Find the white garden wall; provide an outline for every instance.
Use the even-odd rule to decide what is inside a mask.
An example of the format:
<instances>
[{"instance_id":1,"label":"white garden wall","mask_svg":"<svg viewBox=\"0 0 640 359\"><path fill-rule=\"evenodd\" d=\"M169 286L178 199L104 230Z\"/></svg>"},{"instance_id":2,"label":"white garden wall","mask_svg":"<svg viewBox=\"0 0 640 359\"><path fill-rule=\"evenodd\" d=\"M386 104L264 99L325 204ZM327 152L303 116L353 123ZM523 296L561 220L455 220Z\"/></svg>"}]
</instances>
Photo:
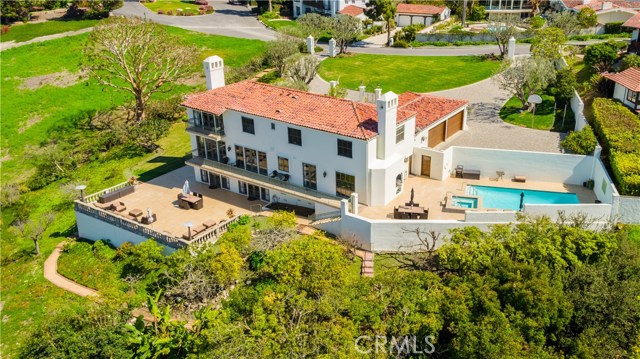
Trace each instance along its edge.
<instances>
[{"instance_id":1,"label":"white garden wall","mask_svg":"<svg viewBox=\"0 0 640 359\"><path fill-rule=\"evenodd\" d=\"M617 216L616 220L623 223L631 223L640 224L640 197L623 196L619 196Z\"/></svg>"},{"instance_id":2,"label":"white garden wall","mask_svg":"<svg viewBox=\"0 0 640 359\"><path fill-rule=\"evenodd\" d=\"M463 165L467 169L480 170L483 178L495 178L497 171L505 171L505 179L510 179L516 176L526 176L528 180L546 182L558 182L567 184L580 185L591 178L594 157L590 156L537 152L515 151L510 150L461 147L453 147L452 166Z\"/></svg>"},{"instance_id":3,"label":"white garden wall","mask_svg":"<svg viewBox=\"0 0 640 359\"><path fill-rule=\"evenodd\" d=\"M79 212L75 211L76 218L79 237L95 241L108 239L113 246L118 247L127 242L130 242L134 244L139 244L149 239L143 236L138 235L130 231L121 228ZM162 245L164 248L163 253L168 254L173 253L176 249Z\"/></svg>"},{"instance_id":4,"label":"white garden wall","mask_svg":"<svg viewBox=\"0 0 640 359\"><path fill-rule=\"evenodd\" d=\"M559 218L559 212L563 212L568 217L579 215L586 215L594 222L604 223L609 221L612 208L612 204L575 204L557 205L535 204L524 204L524 212L531 215L538 216L546 215L555 221Z\"/></svg>"}]
</instances>

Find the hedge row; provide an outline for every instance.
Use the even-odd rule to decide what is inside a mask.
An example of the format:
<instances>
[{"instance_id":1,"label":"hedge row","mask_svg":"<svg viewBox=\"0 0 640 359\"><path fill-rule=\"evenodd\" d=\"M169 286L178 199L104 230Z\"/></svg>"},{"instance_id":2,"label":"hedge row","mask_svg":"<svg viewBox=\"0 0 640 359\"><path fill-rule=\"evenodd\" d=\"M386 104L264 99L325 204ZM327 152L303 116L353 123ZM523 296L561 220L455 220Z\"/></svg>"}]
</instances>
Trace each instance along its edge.
<instances>
[{"instance_id":1,"label":"hedge row","mask_svg":"<svg viewBox=\"0 0 640 359\"><path fill-rule=\"evenodd\" d=\"M621 194L639 196L640 192L640 118L619 102L610 99L596 98L593 103L594 119L594 128L606 151L610 153L610 163Z\"/></svg>"}]
</instances>

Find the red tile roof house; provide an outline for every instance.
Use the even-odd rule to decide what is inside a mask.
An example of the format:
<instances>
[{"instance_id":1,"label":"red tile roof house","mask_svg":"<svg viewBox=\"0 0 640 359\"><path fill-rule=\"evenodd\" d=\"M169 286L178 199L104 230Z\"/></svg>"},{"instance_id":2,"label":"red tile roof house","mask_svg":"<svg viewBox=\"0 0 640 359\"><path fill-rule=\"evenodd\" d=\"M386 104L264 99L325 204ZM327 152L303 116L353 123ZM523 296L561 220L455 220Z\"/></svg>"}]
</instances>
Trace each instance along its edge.
<instances>
[{"instance_id":1,"label":"red tile roof house","mask_svg":"<svg viewBox=\"0 0 640 359\"><path fill-rule=\"evenodd\" d=\"M564 10L568 10L575 13L579 12L583 8L587 7L592 9L596 12L598 24L597 29L597 33L604 33L604 25L609 23L618 22L624 22L637 14L640 9L640 1L630 0L563 0L559 2Z\"/></svg>"},{"instance_id":2,"label":"red tile roof house","mask_svg":"<svg viewBox=\"0 0 640 359\"><path fill-rule=\"evenodd\" d=\"M628 49L629 52L640 52L640 12L628 20L622 26L632 29L632 33L630 45Z\"/></svg>"},{"instance_id":3,"label":"red tile roof house","mask_svg":"<svg viewBox=\"0 0 640 359\"><path fill-rule=\"evenodd\" d=\"M625 105L636 111L640 111L640 68L630 68L618 73L602 73L603 77L607 78L615 83L613 94L613 98L614 98L620 101Z\"/></svg>"},{"instance_id":4,"label":"red tile roof house","mask_svg":"<svg viewBox=\"0 0 640 359\"><path fill-rule=\"evenodd\" d=\"M435 22L444 20L450 17L450 9L445 6L439 6L419 4L408 4L402 3L397 5L397 8L395 21L398 26L402 27L414 24L420 24L428 26Z\"/></svg>"},{"instance_id":5,"label":"red tile roof house","mask_svg":"<svg viewBox=\"0 0 640 359\"><path fill-rule=\"evenodd\" d=\"M338 14L344 15L348 15L362 20L368 19L364 12L365 10L364 8L353 5L349 5L338 11Z\"/></svg>"},{"instance_id":6,"label":"red tile roof house","mask_svg":"<svg viewBox=\"0 0 640 359\"><path fill-rule=\"evenodd\" d=\"M253 172L264 176L265 182L258 185L267 192L291 203L306 204L290 192L286 193L267 181L268 176L287 176L285 185L298 187L300 194L313 190L328 196L348 198L356 192L359 203L367 205L385 205L405 191L402 184L410 173L424 173L418 160L410 169L415 148L432 148L448 140L466 127L466 109L468 102L407 92L399 96L391 92L379 94L375 104L337 98L250 81L245 81L225 86L222 74L222 59L214 55L205 61L208 91L189 96L182 104L188 111L189 125L187 131L190 135L195 158L186 163L194 168L196 179L205 183L220 175L230 177L231 191L239 193L246 192L232 173L244 174Z\"/></svg>"}]
</instances>

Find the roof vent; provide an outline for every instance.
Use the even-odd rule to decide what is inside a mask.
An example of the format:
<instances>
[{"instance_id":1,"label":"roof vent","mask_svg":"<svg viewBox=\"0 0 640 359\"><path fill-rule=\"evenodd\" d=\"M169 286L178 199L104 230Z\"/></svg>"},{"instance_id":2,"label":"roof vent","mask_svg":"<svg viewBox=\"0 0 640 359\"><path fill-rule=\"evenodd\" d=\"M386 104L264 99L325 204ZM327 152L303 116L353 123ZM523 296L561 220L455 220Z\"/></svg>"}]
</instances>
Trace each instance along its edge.
<instances>
[{"instance_id":1,"label":"roof vent","mask_svg":"<svg viewBox=\"0 0 640 359\"><path fill-rule=\"evenodd\" d=\"M275 111L276 113L280 113L283 112L279 109L276 109Z\"/></svg>"},{"instance_id":2,"label":"roof vent","mask_svg":"<svg viewBox=\"0 0 640 359\"><path fill-rule=\"evenodd\" d=\"M293 99L297 99L299 97L297 95L293 95L292 97Z\"/></svg>"}]
</instances>

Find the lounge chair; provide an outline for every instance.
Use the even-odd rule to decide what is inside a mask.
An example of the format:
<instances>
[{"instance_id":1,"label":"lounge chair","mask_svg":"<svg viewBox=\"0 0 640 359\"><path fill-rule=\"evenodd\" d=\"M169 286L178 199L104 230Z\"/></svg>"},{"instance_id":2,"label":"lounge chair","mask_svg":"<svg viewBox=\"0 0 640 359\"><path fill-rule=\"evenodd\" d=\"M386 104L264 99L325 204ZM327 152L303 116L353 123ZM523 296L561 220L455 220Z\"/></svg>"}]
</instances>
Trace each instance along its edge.
<instances>
[{"instance_id":1,"label":"lounge chair","mask_svg":"<svg viewBox=\"0 0 640 359\"><path fill-rule=\"evenodd\" d=\"M113 209L117 212L124 212L126 209L126 205L122 202L121 201L119 202L113 206Z\"/></svg>"}]
</instances>

